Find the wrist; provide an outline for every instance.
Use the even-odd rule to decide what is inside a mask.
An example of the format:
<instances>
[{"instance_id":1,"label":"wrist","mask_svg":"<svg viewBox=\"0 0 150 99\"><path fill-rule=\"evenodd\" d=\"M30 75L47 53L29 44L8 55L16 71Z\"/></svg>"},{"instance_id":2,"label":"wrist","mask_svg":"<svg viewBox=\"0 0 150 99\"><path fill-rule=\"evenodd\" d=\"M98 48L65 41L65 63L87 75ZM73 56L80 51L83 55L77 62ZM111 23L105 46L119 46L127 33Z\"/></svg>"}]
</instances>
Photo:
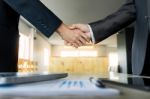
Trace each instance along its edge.
<instances>
[{"instance_id":1,"label":"wrist","mask_svg":"<svg viewBox=\"0 0 150 99\"><path fill-rule=\"evenodd\" d=\"M59 35L63 35L61 34L64 33L66 31L67 27L63 22L56 31Z\"/></svg>"}]
</instances>

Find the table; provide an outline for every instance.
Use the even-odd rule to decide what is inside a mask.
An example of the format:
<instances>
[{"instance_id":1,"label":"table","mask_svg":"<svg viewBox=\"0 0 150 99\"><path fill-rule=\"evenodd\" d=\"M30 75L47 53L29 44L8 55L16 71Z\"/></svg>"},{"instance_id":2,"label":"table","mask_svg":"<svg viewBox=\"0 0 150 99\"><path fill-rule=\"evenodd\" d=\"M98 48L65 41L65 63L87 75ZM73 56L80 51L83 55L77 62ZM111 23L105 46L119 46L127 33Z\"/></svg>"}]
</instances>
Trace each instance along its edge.
<instances>
[{"instance_id":1,"label":"table","mask_svg":"<svg viewBox=\"0 0 150 99\"><path fill-rule=\"evenodd\" d=\"M112 96L111 97L107 96L102 96L92 95L84 93L86 95L66 95L68 94L62 95L54 95L44 96L40 96L40 94L36 95L32 95L32 94L36 94L34 92L34 90L30 89L31 93L31 95L32 96L27 95L15 94L10 94L12 95L5 93L0 95L0 99L42 99L40 98L45 99L148 99L150 98L149 83L147 83L144 85L145 83L141 82L143 81L140 82L140 79L145 78L149 79L149 77L145 77L133 75L129 75L116 73L111 73L108 75L99 74L95 75L88 75L70 74L67 78L54 81L40 82L36 83L26 84L25 86L30 87L31 85L31 87L36 85L37 86L41 86L41 91L42 89L43 84L44 84L52 82L61 82L67 80L73 80L75 81L81 79L79 80L84 80L89 78L90 77L97 77L102 79L102 80L108 88L111 88L116 89L120 91L120 95ZM137 80L131 80L131 78L138 78L138 82ZM25 85L18 85L20 86L24 86ZM3 91L2 89L1 91ZM117 81L119 82L116 82ZM135 83L136 82L138 83Z\"/></svg>"}]
</instances>

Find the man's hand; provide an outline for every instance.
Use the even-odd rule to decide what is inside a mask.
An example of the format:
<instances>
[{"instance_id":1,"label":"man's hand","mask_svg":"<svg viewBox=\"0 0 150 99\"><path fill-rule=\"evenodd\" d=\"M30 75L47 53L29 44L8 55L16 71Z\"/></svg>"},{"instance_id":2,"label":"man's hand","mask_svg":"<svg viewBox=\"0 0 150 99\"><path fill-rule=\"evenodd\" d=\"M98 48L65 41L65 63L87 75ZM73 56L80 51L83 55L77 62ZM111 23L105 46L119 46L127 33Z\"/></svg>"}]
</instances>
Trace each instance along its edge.
<instances>
[{"instance_id":1,"label":"man's hand","mask_svg":"<svg viewBox=\"0 0 150 99\"><path fill-rule=\"evenodd\" d=\"M89 24L73 24L68 27L71 29L78 29L85 33L90 39L91 37L90 29L88 25Z\"/></svg>"},{"instance_id":2,"label":"man's hand","mask_svg":"<svg viewBox=\"0 0 150 99\"><path fill-rule=\"evenodd\" d=\"M62 38L64 41L65 39L65 43L66 42L73 46L77 48L80 46L84 45L88 42L90 42L90 40L88 36L80 30L78 29L71 29L67 27L69 26L66 26L66 25L62 23L61 25L57 30L57 31Z\"/></svg>"},{"instance_id":3,"label":"man's hand","mask_svg":"<svg viewBox=\"0 0 150 99\"><path fill-rule=\"evenodd\" d=\"M88 25L86 24L73 24L68 27L72 30L75 30L78 31L76 30L81 31L90 39L91 37L90 29ZM72 46L74 46L74 44L69 42L65 41L65 45ZM86 45L88 43L83 43L81 44ZM90 42L89 40L88 44Z\"/></svg>"}]
</instances>

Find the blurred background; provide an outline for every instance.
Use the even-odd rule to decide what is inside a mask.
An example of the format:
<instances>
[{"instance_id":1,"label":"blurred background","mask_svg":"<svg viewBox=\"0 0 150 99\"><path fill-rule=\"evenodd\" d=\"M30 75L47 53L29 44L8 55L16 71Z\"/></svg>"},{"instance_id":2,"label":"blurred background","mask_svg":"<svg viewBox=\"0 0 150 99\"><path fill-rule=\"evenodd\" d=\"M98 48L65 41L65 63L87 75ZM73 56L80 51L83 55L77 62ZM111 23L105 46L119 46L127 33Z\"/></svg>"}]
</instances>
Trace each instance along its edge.
<instances>
[{"instance_id":1,"label":"blurred background","mask_svg":"<svg viewBox=\"0 0 150 99\"><path fill-rule=\"evenodd\" d=\"M120 35L117 33L114 35L99 43L100 44L84 46L77 49L70 46L65 46L63 41L60 36L56 33L55 33L49 38L44 37L38 30L22 17L21 16L19 30L20 28L20 41L19 56L19 60L18 64L19 72L66 72L74 74L98 74L100 73L107 74L111 71L118 72L130 73L130 65L129 67L130 61L127 57L130 57L130 53L129 56L126 50L128 48L127 44L126 35L124 34L127 30L122 30ZM125 1L126 0L40 0L62 20L67 24L80 23L87 23L85 24L92 22L102 19L109 14L110 14L117 10Z\"/></svg>"}]
</instances>

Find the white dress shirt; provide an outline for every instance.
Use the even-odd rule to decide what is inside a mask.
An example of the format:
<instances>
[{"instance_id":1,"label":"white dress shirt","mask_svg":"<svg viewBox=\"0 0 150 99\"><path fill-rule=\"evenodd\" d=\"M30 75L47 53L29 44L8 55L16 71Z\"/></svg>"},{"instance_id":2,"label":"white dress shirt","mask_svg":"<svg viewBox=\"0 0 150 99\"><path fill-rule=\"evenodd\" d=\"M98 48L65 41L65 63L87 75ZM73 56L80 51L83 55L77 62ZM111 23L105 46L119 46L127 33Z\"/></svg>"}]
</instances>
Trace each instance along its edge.
<instances>
[{"instance_id":1,"label":"white dress shirt","mask_svg":"<svg viewBox=\"0 0 150 99\"><path fill-rule=\"evenodd\" d=\"M90 32L90 36L92 40L93 44L95 44L95 38L93 32L93 31L90 25L88 25Z\"/></svg>"}]
</instances>

